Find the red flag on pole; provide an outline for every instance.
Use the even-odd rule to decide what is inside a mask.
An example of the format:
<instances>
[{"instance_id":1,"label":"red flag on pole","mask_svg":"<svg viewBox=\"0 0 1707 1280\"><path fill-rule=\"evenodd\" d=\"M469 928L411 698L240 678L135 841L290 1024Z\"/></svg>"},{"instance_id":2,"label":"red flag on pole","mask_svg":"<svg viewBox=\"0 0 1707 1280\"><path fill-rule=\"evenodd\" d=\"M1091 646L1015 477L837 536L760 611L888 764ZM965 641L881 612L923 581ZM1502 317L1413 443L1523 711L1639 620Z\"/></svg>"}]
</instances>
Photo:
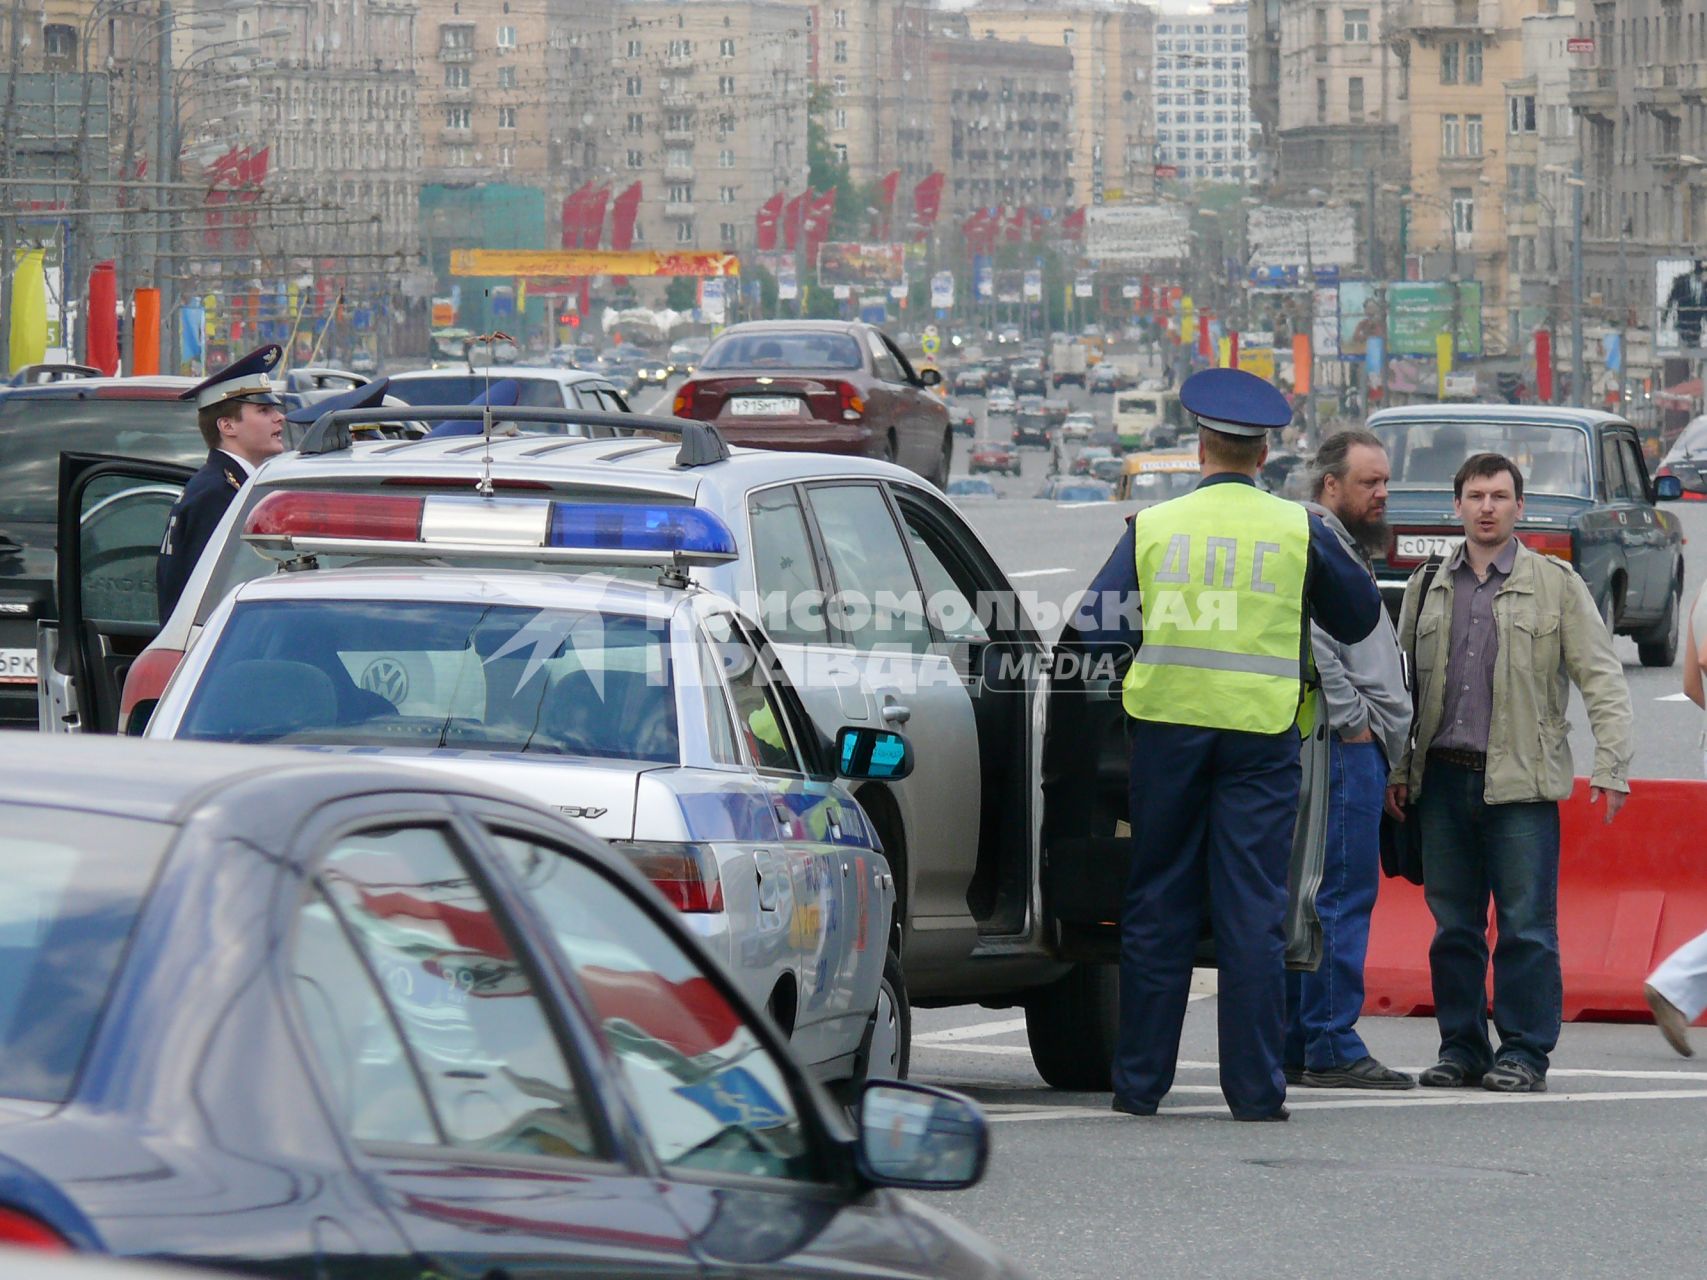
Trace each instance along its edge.
<instances>
[{"instance_id":1,"label":"red flag on pole","mask_svg":"<svg viewBox=\"0 0 1707 1280\"><path fill-rule=\"evenodd\" d=\"M626 251L632 248L638 209L642 199L642 183L637 181L616 196L612 203L610 245L613 250ZM611 284L619 287L627 284L627 276L614 276Z\"/></svg>"},{"instance_id":2,"label":"red flag on pole","mask_svg":"<svg viewBox=\"0 0 1707 1280\"><path fill-rule=\"evenodd\" d=\"M882 200L882 237L887 240L893 237L893 216L900 174L900 170L893 170L881 180Z\"/></svg>"},{"instance_id":3,"label":"red flag on pole","mask_svg":"<svg viewBox=\"0 0 1707 1280\"><path fill-rule=\"evenodd\" d=\"M562 208L561 222L562 228L562 247L566 249L580 248L580 235L587 202L592 190L592 183L589 181L565 198Z\"/></svg>"},{"instance_id":4,"label":"red flag on pole","mask_svg":"<svg viewBox=\"0 0 1707 1280\"><path fill-rule=\"evenodd\" d=\"M1086 206L1079 206L1067 215L1062 221L1061 230L1064 238L1076 240L1082 239L1084 233L1086 220Z\"/></svg>"},{"instance_id":5,"label":"red flag on pole","mask_svg":"<svg viewBox=\"0 0 1707 1280\"><path fill-rule=\"evenodd\" d=\"M923 238L923 230L934 226L939 216L945 176L941 171L933 171L914 187L914 221L921 229L918 238Z\"/></svg>"},{"instance_id":6,"label":"red flag on pole","mask_svg":"<svg viewBox=\"0 0 1707 1280\"><path fill-rule=\"evenodd\" d=\"M610 187L604 186L590 194L586 203L584 216L581 227L580 248L596 248L601 237L607 205L611 194Z\"/></svg>"},{"instance_id":7,"label":"red flag on pole","mask_svg":"<svg viewBox=\"0 0 1707 1280\"><path fill-rule=\"evenodd\" d=\"M785 246L788 252L795 252L799 243L800 233L803 216L803 206L809 203L813 193L809 187L806 192L791 199L785 204L783 216L783 227Z\"/></svg>"},{"instance_id":8,"label":"red flag on pole","mask_svg":"<svg viewBox=\"0 0 1707 1280\"><path fill-rule=\"evenodd\" d=\"M755 216L756 236L755 244L759 252L773 252L777 249L779 224L785 201L785 192L779 191L758 208Z\"/></svg>"},{"instance_id":9,"label":"red flag on pole","mask_svg":"<svg viewBox=\"0 0 1707 1280\"><path fill-rule=\"evenodd\" d=\"M85 360L109 376L116 376L119 368L119 354L117 324L117 296L115 262L108 260L96 263L91 272L89 284L89 312L85 340Z\"/></svg>"},{"instance_id":10,"label":"red flag on pole","mask_svg":"<svg viewBox=\"0 0 1707 1280\"><path fill-rule=\"evenodd\" d=\"M1019 243L1023 237L1027 221L1027 210L1022 205L1014 210L1006 230L1006 238L1009 243Z\"/></svg>"},{"instance_id":11,"label":"red flag on pole","mask_svg":"<svg viewBox=\"0 0 1707 1280\"><path fill-rule=\"evenodd\" d=\"M837 189L833 187L823 193L813 205L805 226L807 257L810 262L815 262L818 250L828 237L833 222L837 197Z\"/></svg>"},{"instance_id":12,"label":"red flag on pole","mask_svg":"<svg viewBox=\"0 0 1707 1280\"><path fill-rule=\"evenodd\" d=\"M1536 330L1535 337L1535 359L1537 400L1543 404L1552 404L1554 391L1553 384L1552 336L1547 328Z\"/></svg>"}]
</instances>

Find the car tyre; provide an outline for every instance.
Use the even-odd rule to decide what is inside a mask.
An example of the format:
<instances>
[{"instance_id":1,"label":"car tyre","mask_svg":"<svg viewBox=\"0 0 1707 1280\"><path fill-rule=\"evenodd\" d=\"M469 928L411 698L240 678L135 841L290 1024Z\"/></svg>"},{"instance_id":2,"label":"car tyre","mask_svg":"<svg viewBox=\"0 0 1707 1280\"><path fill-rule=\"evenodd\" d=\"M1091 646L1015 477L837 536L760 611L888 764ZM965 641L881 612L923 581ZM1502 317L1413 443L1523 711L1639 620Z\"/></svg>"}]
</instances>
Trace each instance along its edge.
<instances>
[{"instance_id":1,"label":"car tyre","mask_svg":"<svg viewBox=\"0 0 1707 1280\"><path fill-rule=\"evenodd\" d=\"M1106 1092L1111 1088L1118 1024L1118 967L1104 964L1078 964L1060 979L1030 993L1025 1005L1026 1026L1032 1059L1039 1074L1051 1088L1075 1092Z\"/></svg>"},{"instance_id":2,"label":"car tyre","mask_svg":"<svg viewBox=\"0 0 1707 1280\"><path fill-rule=\"evenodd\" d=\"M1609 638L1615 638L1617 633L1617 613L1615 589L1610 584L1597 601L1597 609Z\"/></svg>"},{"instance_id":3,"label":"car tyre","mask_svg":"<svg viewBox=\"0 0 1707 1280\"><path fill-rule=\"evenodd\" d=\"M1681 586L1674 588L1668 595L1666 608L1660 620L1652 627L1638 633L1636 637L1640 662L1646 668L1671 668L1675 663L1678 650L1681 611L1680 606Z\"/></svg>"},{"instance_id":4,"label":"car tyre","mask_svg":"<svg viewBox=\"0 0 1707 1280\"><path fill-rule=\"evenodd\" d=\"M850 1107L857 1101L858 1093L866 1081L877 1079L905 1079L910 1066L911 1010L899 953L891 945L887 949L878 1000L856 1056L853 1075L834 1090L839 1102Z\"/></svg>"},{"instance_id":5,"label":"car tyre","mask_svg":"<svg viewBox=\"0 0 1707 1280\"><path fill-rule=\"evenodd\" d=\"M953 446L953 432L945 432L940 449L937 463L930 474L924 477L938 489L946 488L952 460Z\"/></svg>"},{"instance_id":6,"label":"car tyre","mask_svg":"<svg viewBox=\"0 0 1707 1280\"><path fill-rule=\"evenodd\" d=\"M890 431L885 438L881 459L886 462L896 463L898 455L897 442L894 432Z\"/></svg>"}]
</instances>

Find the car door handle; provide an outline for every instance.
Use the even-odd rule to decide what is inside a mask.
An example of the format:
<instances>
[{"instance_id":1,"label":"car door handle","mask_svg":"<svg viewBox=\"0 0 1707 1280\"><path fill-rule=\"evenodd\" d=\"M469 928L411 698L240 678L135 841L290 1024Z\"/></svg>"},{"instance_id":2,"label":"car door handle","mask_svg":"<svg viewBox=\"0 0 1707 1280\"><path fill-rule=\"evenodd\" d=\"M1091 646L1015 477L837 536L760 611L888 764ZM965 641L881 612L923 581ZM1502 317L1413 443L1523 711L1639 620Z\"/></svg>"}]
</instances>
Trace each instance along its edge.
<instances>
[{"instance_id":1,"label":"car door handle","mask_svg":"<svg viewBox=\"0 0 1707 1280\"><path fill-rule=\"evenodd\" d=\"M890 702L882 708L881 715L884 722L892 724L905 724L910 720L911 714L910 708L902 704Z\"/></svg>"}]
</instances>

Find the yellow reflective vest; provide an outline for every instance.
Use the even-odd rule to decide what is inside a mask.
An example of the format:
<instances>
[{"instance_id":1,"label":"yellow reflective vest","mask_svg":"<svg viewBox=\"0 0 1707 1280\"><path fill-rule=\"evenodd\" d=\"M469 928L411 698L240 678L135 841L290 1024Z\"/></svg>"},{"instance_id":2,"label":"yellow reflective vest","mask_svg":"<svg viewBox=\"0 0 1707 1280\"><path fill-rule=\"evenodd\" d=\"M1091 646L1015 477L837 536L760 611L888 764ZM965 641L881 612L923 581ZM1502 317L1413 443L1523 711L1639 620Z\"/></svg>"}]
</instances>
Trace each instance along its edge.
<instances>
[{"instance_id":1,"label":"yellow reflective vest","mask_svg":"<svg viewBox=\"0 0 1707 1280\"><path fill-rule=\"evenodd\" d=\"M1135 719L1273 735L1295 725L1308 729L1309 711L1304 695L1309 668L1304 596L1310 537L1308 512L1300 505L1237 482L1212 484L1140 512L1134 520L1136 567L1141 599L1143 639L1123 686L1123 704Z\"/></svg>"}]
</instances>

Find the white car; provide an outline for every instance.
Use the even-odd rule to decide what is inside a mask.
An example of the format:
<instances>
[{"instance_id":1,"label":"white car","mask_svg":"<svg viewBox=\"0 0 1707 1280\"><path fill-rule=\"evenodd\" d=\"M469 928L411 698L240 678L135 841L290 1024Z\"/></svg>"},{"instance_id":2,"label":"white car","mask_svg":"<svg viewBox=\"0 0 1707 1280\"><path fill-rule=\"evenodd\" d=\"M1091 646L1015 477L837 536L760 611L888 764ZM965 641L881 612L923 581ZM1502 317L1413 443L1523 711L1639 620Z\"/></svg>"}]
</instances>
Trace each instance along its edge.
<instances>
[{"instance_id":1,"label":"white car","mask_svg":"<svg viewBox=\"0 0 1707 1280\"><path fill-rule=\"evenodd\" d=\"M593 412L628 412L629 408L624 394L604 372L544 366L495 365L457 368L451 367L398 372L390 377L390 393L413 405L468 405L483 397L489 385L503 380L516 383L516 404L529 407L578 409Z\"/></svg>"},{"instance_id":2,"label":"white car","mask_svg":"<svg viewBox=\"0 0 1707 1280\"><path fill-rule=\"evenodd\" d=\"M1087 438L1096 430L1097 424L1093 413L1081 411L1068 413L1061 427L1061 436L1067 440L1082 440Z\"/></svg>"},{"instance_id":3,"label":"white car","mask_svg":"<svg viewBox=\"0 0 1707 1280\"><path fill-rule=\"evenodd\" d=\"M767 1009L811 1071L830 1084L905 1074L906 1009L899 971L884 972L895 884L873 827L839 777L904 777L911 764L907 741L892 730L848 728L831 751L820 739L761 632L724 597L667 574L664 581L495 569L392 567L286 573L245 584L223 601L163 695L147 737L293 746L306 750L383 756L517 791L576 820L626 854L659 888L756 1005ZM288 562L327 537L326 514L282 493L270 499L269 533L249 541ZM696 511L676 524L691 536L734 542L715 518ZM337 537L360 542L359 508L380 506L385 498L337 499L352 528ZM484 499L445 495L429 499L444 518L464 518ZM593 526L559 521L554 534L565 553ZM374 548L377 556L407 556L394 538Z\"/></svg>"}]
</instances>

